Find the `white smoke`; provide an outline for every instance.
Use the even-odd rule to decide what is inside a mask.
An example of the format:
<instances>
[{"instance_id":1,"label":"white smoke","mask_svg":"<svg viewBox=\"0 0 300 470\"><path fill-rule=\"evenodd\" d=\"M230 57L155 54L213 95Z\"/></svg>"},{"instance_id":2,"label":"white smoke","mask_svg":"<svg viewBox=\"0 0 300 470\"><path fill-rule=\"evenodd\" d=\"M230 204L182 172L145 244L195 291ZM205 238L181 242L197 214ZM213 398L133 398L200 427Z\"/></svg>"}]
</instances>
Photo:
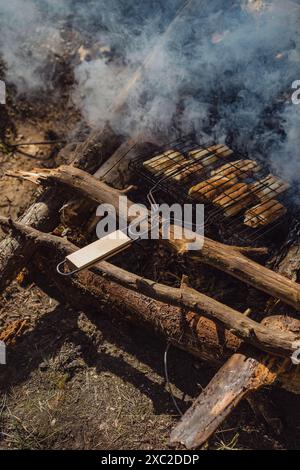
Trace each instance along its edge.
<instances>
[{"instance_id":1,"label":"white smoke","mask_svg":"<svg viewBox=\"0 0 300 470\"><path fill-rule=\"evenodd\" d=\"M66 23L92 41L107 45L114 53L112 61L100 56L82 62L75 69L76 85L73 96L85 117L93 125L100 126L109 119L118 130L131 135L139 134L155 138L161 134L172 136L193 131L210 133L217 139L232 141L241 150L269 156L276 168L287 177L295 180L295 168L299 167L300 138L298 133L300 108L291 104L292 83L300 77L300 40L299 29L300 13L299 2L280 0L267 1L259 0L189 0L109 0L50 0L0 0L1 52L7 65L7 77L16 83L22 91L45 86L42 71L46 61L46 48L58 51L64 46L60 26ZM153 49L155 52L131 88L128 83ZM114 110L126 95L126 106L117 120ZM35 47L45 43L47 48ZM121 92L127 87L128 95Z\"/></svg>"},{"instance_id":2,"label":"white smoke","mask_svg":"<svg viewBox=\"0 0 300 470\"><path fill-rule=\"evenodd\" d=\"M0 29L1 33L0 42L0 51L7 68L6 81L14 83L17 87L19 92L29 92L38 89L45 88L42 70L47 63L47 59L49 52L57 52L61 50L63 43L58 28L44 17L43 12L39 7L38 3L33 0L8 0L10 1L0 0ZM56 0L50 3L55 9Z\"/></svg>"},{"instance_id":3,"label":"white smoke","mask_svg":"<svg viewBox=\"0 0 300 470\"><path fill-rule=\"evenodd\" d=\"M173 29L166 38L153 27L152 36L139 30L139 51L132 47L126 47L126 64L134 71L147 57L149 36L153 44L160 43L154 58L147 66L138 82L132 88L128 96L126 110L117 125L122 131L132 135L137 133L156 134L162 129L169 134L172 129L183 133L205 129L217 137L233 137L236 144L242 149L250 152L259 147L276 154L276 147L282 146L283 134L287 135L285 149L291 148L290 139L297 140L297 132L291 132L297 111L281 103L281 95L285 93L289 102L292 82L300 76L299 45L299 32L300 8L295 3L278 0L270 2L217 0L209 2L195 0L190 2L175 23ZM76 97L87 119L98 125L109 116L115 100L126 83L127 75L121 78L110 65L101 65L97 61L79 67L76 72L81 98ZM273 112L279 123L268 119ZM127 37L131 41L136 45L136 37ZM116 26L112 24L112 38ZM176 9L172 8L173 16ZM274 161L278 160L275 154Z\"/></svg>"}]
</instances>

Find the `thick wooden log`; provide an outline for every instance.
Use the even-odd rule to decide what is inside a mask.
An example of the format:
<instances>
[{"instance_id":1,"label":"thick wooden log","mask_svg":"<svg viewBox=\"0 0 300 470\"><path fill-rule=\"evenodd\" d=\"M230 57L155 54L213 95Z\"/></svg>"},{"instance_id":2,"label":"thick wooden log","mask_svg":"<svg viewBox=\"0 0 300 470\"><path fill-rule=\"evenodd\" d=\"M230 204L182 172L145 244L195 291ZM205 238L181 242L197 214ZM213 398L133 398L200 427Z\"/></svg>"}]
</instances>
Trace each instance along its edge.
<instances>
[{"instance_id":1,"label":"thick wooden log","mask_svg":"<svg viewBox=\"0 0 300 470\"><path fill-rule=\"evenodd\" d=\"M286 255L282 260L279 265L279 272L288 277L296 282L298 282L299 278L300 266L300 242L299 242L294 244L294 245L290 247Z\"/></svg>"},{"instance_id":2,"label":"thick wooden log","mask_svg":"<svg viewBox=\"0 0 300 470\"><path fill-rule=\"evenodd\" d=\"M270 295L281 300L299 311L300 309L300 285L284 276L265 267L249 259L233 247L228 246L205 237L203 248L200 250L192 252L193 259L210 265L229 274ZM63 166L53 170L37 170L30 172L13 172L7 173L13 176L21 177L36 183L43 183L48 185L60 183L87 197L97 203L108 203L114 206L118 214L119 202L121 192L108 186L82 171L68 166ZM178 253L183 254L187 253L188 240L163 240L171 245ZM129 199L128 206L133 204Z\"/></svg>"},{"instance_id":3,"label":"thick wooden log","mask_svg":"<svg viewBox=\"0 0 300 470\"><path fill-rule=\"evenodd\" d=\"M237 353L232 356L216 374L208 385L202 392L182 418L173 430L170 437L171 444L182 444L188 449L197 449L207 441L243 398L262 387L273 384L276 379L276 375L268 367L252 357L248 357L241 353Z\"/></svg>"},{"instance_id":4,"label":"thick wooden log","mask_svg":"<svg viewBox=\"0 0 300 470\"><path fill-rule=\"evenodd\" d=\"M251 406L263 411L263 416L272 427L278 433L280 426L280 421L277 416L274 420L274 410L268 409L267 417L265 415L267 403L261 403L261 396L256 401L255 391L266 385L270 385L276 380L284 382L286 390L290 386L293 391L298 385L293 382L298 381L294 370L284 372L285 364L274 374L270 367L270 357L266 356L256 359L245 353L241 352L232 356L225 364L195 401L191 408L187 411L171 434L171 443L174 444L179 442L187 448L196 448L201 446L216 430L242 399L246 397ZM291 317L278 315L265 318L262 323L273 330L284 331L289 331L299 335L300 331L300 322ZM270 410L273 417L269 417ZM240 348L245 351L245 346Z\"/></svg>"},{"instance_id":5,"label":"thick wooden log","mask_svg":"<svg viewBox=\"0 0 300 470\"><path fill-rule=\"evenodd\" d=\"M28 259L32 256L34 249L34 245L28 240L21 240L15 235L8 235L0 242L0 292L15 278L19 270L25 266ZM64 201L65 194L63 191L59 194L52 189L45 191L42 195L19 219L20 223L31 225L38 228L42 231L48 231L52 229L57 225L59 217L59 211Z\"/></svg>"},{"instance_id":6,"label":"thick wooden log","mask_svg":"<svg viewBox=\"0 0 300 470\"><path fill-rule=\"evenodd\" d=\"M92 133L85 143L81 144L75 149L74 148L64 156L77 167L92 172L105 160L109 157L120 144L122 140L121 136L116 136L111 129L106 128L102 131ZM32 226L46 232L52 230L57 226L59 219L59 212L69 194L65 192L49 188L28 209L19 219L21 223ZM9 236L0 242L0 292L12 281L20 269L25 266L28 259L30 259L34 251L34 245L28 241L24 242L13 236Z\"/></svg>"},{"instance_id":7,"label":"thick wooden log","mask_svg":"<svg viewBox=\"0 0 300 470\"><path fill-rule=\"evenodd\" d=\"M189 287L183 283L180 289L163 285L129 272L123 269L106 262L102 262L92 269L98 273L127 288L156 300L205 316L216 321L223 326L227 327L230 331L242 339L266 352L280 356L290 358L294 351L294 345L299 336L292 333L275 331L256 322L239 312ZM75 251L77 248L66 240L48 234L44 234L30 227L25 226L17 222L8 221L7 219L1 218L0 223L2 225L10 224L13 229L41 246L56 247L56 251L60 249L62 258L66 255Z\"/></svg>"}]
</instances>

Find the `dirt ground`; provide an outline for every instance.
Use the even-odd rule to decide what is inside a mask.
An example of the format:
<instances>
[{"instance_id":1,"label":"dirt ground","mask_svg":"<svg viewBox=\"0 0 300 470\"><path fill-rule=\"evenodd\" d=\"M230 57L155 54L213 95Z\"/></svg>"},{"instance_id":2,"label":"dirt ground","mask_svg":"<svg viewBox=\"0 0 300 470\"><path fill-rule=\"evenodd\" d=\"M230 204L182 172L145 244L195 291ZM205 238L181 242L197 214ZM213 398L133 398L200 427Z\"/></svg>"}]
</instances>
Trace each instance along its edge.
<instances>
[{"instance_id":1,"label":"dirt ground","mask_svg":"<svg viewBox=\"0 0 300 470\"><path fill-rule=\"evenodd\" d=\"M166 345L165 341L137 328L109 318L109 311L103 316L75 311L62 300L52 287L32 280L25 269L0 297L0 332L13 322L24 320L23 329L15 343L8 348L7 366L0 366L0 449L168 449L169 433L179 417L166 382L163 361ZM298 398L282 391L265 390L256 396L274 408L276 417L281 419L282 429L276 420L273 428L258 410L244 401L203 449L299 449L300 435L300 410ZM33 142L48 139L64 139L66 135L78 135L80 117L70 102L67 94L63 96L64 106L47 103L47 111L41 111L43 103L34 104L12 94L13 98L1 115L1 126L11 142ZM18 152L12 153L1 144L0 161L0 215L16 217L34 200L37 189L31 185L5 176L6 171L14 169L29 169L39 166L51 167L57 164L56 156L59 146L34 146L23 148L30 156ZM180 351L171 348L168 357L168 369L172 390L179 408L183 413L207 384L215 371L209 366ZM224 297L233 295L229 291Z\"/></svg>"}]
</instances>

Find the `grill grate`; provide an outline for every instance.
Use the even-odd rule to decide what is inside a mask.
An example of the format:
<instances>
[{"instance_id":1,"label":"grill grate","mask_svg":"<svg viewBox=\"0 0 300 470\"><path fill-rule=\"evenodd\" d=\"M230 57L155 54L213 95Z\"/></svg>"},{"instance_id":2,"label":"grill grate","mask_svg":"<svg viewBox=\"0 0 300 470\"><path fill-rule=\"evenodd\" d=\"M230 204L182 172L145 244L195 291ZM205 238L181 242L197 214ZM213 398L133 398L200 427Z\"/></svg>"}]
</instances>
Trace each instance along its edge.
<instances>
[{"instance_id":1,"label":"grill grate","mask_svg":"<svg viewBox=\"0 0 300 470\"><path fill-rule=\"evenodd\" d=\"M230 181L230 185L241 183L254 186L250 194L254 195L262 190L269 199L275 199L286 207L290 207L289 190L286 186L282 194L277 194L272 197L274 191L273 180L269 181L265 178L271 173L268 166L259 164L259 169L254 173L238 168L235 162L239 160L245 160L250 158L236 151L216 154L222 149L209 150L209 148L218 145L211 141L199 141L193 136L187 136L162 146L154 153L144 154L136 157L129 163L135 172L141 177L147 192L147 199L149 203L156 203L160 204L164 202L175 203L196 203L189 194L190 188L200 183L205 183L210 192L215 188L212 183L206 182L213 176L210 174L226 164L231 176L225 177L229 180L235 178L235 180ZM250 244L255 245L261 238L279 233L287 219L288 215L284 215L274 222L256 228L252 228L244 224L245 211L259 203L259 200L247 204L246 198L248 193L240 198L236 198L230 195L230 188L226 184L227 204L225 210L210 201L204 202L205 208L205 232L214 233L221 240L233 244ZM167 152L161 169L161 163L156 164L154 159L152 162L151 172L144 166L144 162ZM199 171L199 165L204 160L192 158L191 152L199 153L200 149L208 151L204 157L207 165ZM221 181L222 176L215 175L215 179L218 183L218 192L223 192L223 183L219 184L218 177ZM264 210L254 217L264 218L265 212ZM248 213L248 224L255 214ZM227 209L233 212L233 216L226 216ZM238 210L238 206L245 206L242 210ZM178 159L178 152L181 156ZM184 156L184 161L180 159Z\"/></svg>"}]
</instances>

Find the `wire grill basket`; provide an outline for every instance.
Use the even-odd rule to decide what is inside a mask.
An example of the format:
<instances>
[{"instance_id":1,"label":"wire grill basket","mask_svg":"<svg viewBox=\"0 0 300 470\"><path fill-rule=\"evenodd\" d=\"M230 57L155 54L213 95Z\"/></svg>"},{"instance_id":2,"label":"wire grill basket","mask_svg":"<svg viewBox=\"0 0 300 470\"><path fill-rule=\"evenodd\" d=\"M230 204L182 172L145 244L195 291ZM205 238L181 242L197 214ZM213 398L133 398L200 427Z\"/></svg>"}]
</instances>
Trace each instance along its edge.
<instances>
[{"instance_id":1,"label":"wire grill basket","mask_svg":"<svg viewBox=\"0 0 300 470\"><path fill-rule=\"evenodd\" d=\"M130 165L134 172L141 178L148 202L154 204L160 204L164 202L185 204L189 203L196 204L194 199L190 195L190 189L201 183L207 187L207 193L214 191L214 187L211 181L212 173L218 185L218 193L226 194L226 207L216 205L216 200L196 201L199 203L203 202L205 207L205 218L204 227L205 233L212 233L220 239L232 244L248 244L255 245L260 239L269 235L269 239L281 233L289 214L282 214L275 222L262 223L269 208L272 203L264 204L259 212L248 211L250 208L260 203L258 197L256 202L249 198L248 190L245 196L235 197L234 186L240 184L252 188L250 192L252 196L258 196L261 192L265 195L262 203L276 199L281 207L281 203L286 209L291 207L289 185L275 176L270 176L270 170L267 164L256 166L255 172L243 170L242 165L237 167L237 161L244 160L249 162L249 157L220 144L216 144L211 141L199 141L193 136L187 136L162 146L154 153L139 155L131 160ZM218 174L218 170L225 165L227 170L226 187L222 188L222 174ZM282 187L282 191L274 189L274 178ZM151 159L151 168L144 163ZM245 222L245 216L247 212L247 226ZM163 153L163 165L160 157Z\"/></svg>"}]
</instances>

